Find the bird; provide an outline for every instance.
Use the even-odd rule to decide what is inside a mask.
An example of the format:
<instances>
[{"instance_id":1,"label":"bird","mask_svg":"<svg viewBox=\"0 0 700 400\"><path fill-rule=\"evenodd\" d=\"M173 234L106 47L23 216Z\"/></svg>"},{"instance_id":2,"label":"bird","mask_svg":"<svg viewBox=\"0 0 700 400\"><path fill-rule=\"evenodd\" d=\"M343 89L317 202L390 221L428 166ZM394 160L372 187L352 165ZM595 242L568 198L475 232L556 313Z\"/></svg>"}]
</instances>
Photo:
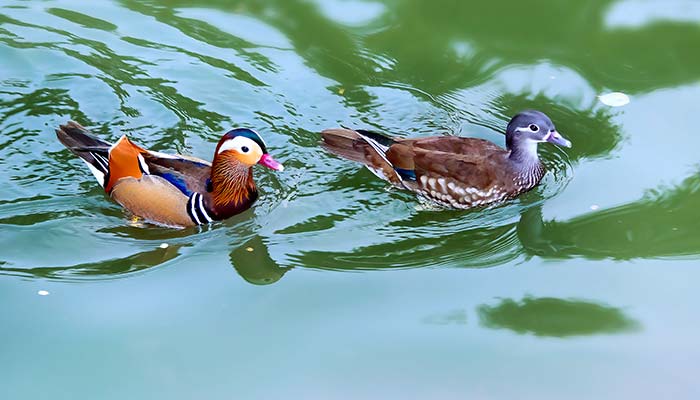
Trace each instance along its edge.
<instances>
[{"instance_id":1,"label":"bird","mask_svg":"<svg viewBox=\"0 0 700 400\"><path fill-rule=\"evenodd\" d=\"M156 225L177 228L181 228L207 224L225 219L249 209L259 196L253 176L252 166L259 164L277 171L283 171L284 167L268 153L263 139L256 131L246 128L232 129L222 136L215 149L213 162L182 155L172 155L145 149L135 144L124 134L113 144L98 138L78 123L71 121L55 129L58 140L74 154L83 160L108 195L134 216Z\"/></svg>"},{"instance_id":2,"label":"bird","mask_svg":"<svg viewBox=\"0 0 700 400\"><path fill-rule=\"evenodd\" d=\"M513 198L535 187L545 175L545 168L538 158L538 143L547 142L564 147L571 147L571 143L558 132L550 118L542 112L534 110L525 110L514 116L506 126L506 149L484 139L450 136L436 136L417 138L398 138L371 131L342 128L325 129L321 132L322 146L331 153L346 159L361 163L376 175L396 187L410 191L431 202L447 208L465 209L490 205Z\"/></svg>"}]
</instances>

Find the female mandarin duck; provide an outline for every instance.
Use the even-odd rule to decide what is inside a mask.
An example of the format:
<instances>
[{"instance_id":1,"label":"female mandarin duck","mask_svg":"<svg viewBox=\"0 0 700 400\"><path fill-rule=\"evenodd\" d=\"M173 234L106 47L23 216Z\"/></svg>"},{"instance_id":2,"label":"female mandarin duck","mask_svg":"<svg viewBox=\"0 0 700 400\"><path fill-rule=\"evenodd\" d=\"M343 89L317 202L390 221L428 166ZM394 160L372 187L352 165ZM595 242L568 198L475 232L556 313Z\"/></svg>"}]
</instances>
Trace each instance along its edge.
<instances>
[{"instance_id":1,"label":"female mandarin duck","mask_svg":"<svg viewBox=\"0 0 700 400\"><path fill-rule=\"evenodd\" d=\"M194 226L228 218L249 209L258 196L251 167L258 163L274 170L283 171L283 166L268 154L263 139L253 130L241 128L229 131L218 142L212 164L200 159L178 155L169 155L144 149L131 142L125 135L113 145L90 134L85 128L74 122L70 122L56 130L58 138L68 149L84 161L108 194L131 213L152 223L173 227Z\"/></svg>"},{"instance_id":2,"label":"female mandarin duck","mask_svg":"<svg viewBox=\"0 0 700 400\"><path fill-rule=\"evenodd\" d=\"M442 206L464 209L498 202L514 197L535 187L544 175L545 169L539 160L537 152L538 142L548 142L569 148L572 143L559 134L551 120L542 112L530 110L520 113L511 119L506 131L506 150L484 139L439 136L411 139L392 138L376 133L362 130L332 129L322 131L323 146L332 153L351 160L362 163L379 177L400 188L409 190Z\"/></svg>"}]
</instances>

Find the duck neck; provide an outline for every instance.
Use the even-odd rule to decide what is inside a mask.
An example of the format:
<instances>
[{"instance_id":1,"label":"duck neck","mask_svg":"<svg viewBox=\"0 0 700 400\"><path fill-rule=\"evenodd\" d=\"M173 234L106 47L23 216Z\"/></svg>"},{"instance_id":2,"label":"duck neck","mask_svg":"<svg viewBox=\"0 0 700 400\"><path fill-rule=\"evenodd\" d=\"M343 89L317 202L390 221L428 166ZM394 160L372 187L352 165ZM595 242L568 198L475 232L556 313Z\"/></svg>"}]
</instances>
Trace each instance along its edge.
<instances>
[{"instance_id":1,"label":"duck neck","mask_svg":"<svg viewBox=\"0 0 700 400\"><path fill-rule=\"evenodd\" d=\"M212 208L215 213L221 219L227 218L232 215L239 213L250 207L257 198L257 189L253 177L252 168L240 162L233 157L224 155L217 155L213 161L209 186L211 197Z\"/></svg>"},{"instance_id":2,"label":"duck neck","mask_svg":"<svg viewBox=\"0 0 700 400\"><path fill-rule=\"evenodd\" d=\"M506 147L510 152L509 159L513 162L524 166L535 165L539 165L539 159L537 151L539 142L528 138L518 140L508 137L506 143Z\"/></svg>"},{"instance_id":3,"label":"duck neck","mask_svg":"<svg viewBox=\"0 0 700 400\"><path fill-rule=\"evenodd\" d=\"M516 182L527 187L531 187L537 184L544 174L544 168L539 159L537 151L539 142L531 139L524 139L520 140L507 140L507 147L510 151L509 158L516 174Z\"/></svg>"}]
</instances>

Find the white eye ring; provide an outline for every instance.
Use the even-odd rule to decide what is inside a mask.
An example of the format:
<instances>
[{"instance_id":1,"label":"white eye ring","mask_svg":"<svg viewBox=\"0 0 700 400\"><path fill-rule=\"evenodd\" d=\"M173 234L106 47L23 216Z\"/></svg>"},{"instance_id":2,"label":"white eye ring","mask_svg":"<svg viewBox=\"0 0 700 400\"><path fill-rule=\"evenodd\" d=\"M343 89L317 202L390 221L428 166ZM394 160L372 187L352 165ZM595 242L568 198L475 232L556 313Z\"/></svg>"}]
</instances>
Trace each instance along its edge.
<instances>
[{"instance_id":1,"label":"white eye ring","mask_svg":"<svg viewBox=\"0 0 700 400\"><path fill-rule=\"evenodd\" d=\"M531 124L530 123L529 128L532 132L537 132L539 131L539 127L535 124Z\"/></svg>"}]
</instances>

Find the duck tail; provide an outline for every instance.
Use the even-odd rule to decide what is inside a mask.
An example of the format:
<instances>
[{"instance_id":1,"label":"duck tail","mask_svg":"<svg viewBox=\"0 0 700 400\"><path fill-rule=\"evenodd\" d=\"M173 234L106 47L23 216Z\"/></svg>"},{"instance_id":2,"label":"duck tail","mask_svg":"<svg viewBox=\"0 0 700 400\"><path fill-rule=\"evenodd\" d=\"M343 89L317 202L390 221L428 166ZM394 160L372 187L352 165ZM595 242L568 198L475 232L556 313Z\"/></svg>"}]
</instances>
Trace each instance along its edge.
<instances>
[{"instance_id":1,"label":"duck tail","mask_svg":"<svg viewBox=\"0 0 700 400\"><path fill-rule=\"evenodd\" d=\"M100 185L104 187L105 179L109 172L109 151L111 144L94 136L85 128L75 122L71 121L64 125L60 125L56 132L58 140L73 153L84 161L88 166Z\"/></svg>"},{"instance_id":2,"label":"duck tail","mask_svg":"<svg viewBox=\"0 0 700 400\"><path fill-rule=\"evenodd\" d=\"M362 130L354 130L343 128L326 129L321 132L322 140L322 147L334 154L347 159L369 165L371 161L367 157L367 150L370 148L374 149L383 159L385 151L395 142L390 137L374 132Z\"/></svg>"},{"instance_id":3,"label":"duck tail","mask_svg":"<svg viewBox=\"0 0 700 400\"><path fill-rule=\"evenodd\" d=\"M321 132L322 142L322 147L333 154L357 162L366 163L365 156L365 144L361 139L357 132L353 130L341 128L325 129Z\"/></svg>"},{"instance_id":4,"label":"duck tail","mask_svg":"<svg viewBox=\"0 0 700 400\"><path fill-rule=\"evenodd\" d=\"M400 184L402 179L392 164L387 157L387 152L392 145L396 142L390 137L374 132L362 130L354 130L342 128L323 130L321 133L323 141L322 146L330 152L341 157L364 164L368 168L377 176L394 184Z\"/></svg>"}]
</instances>

